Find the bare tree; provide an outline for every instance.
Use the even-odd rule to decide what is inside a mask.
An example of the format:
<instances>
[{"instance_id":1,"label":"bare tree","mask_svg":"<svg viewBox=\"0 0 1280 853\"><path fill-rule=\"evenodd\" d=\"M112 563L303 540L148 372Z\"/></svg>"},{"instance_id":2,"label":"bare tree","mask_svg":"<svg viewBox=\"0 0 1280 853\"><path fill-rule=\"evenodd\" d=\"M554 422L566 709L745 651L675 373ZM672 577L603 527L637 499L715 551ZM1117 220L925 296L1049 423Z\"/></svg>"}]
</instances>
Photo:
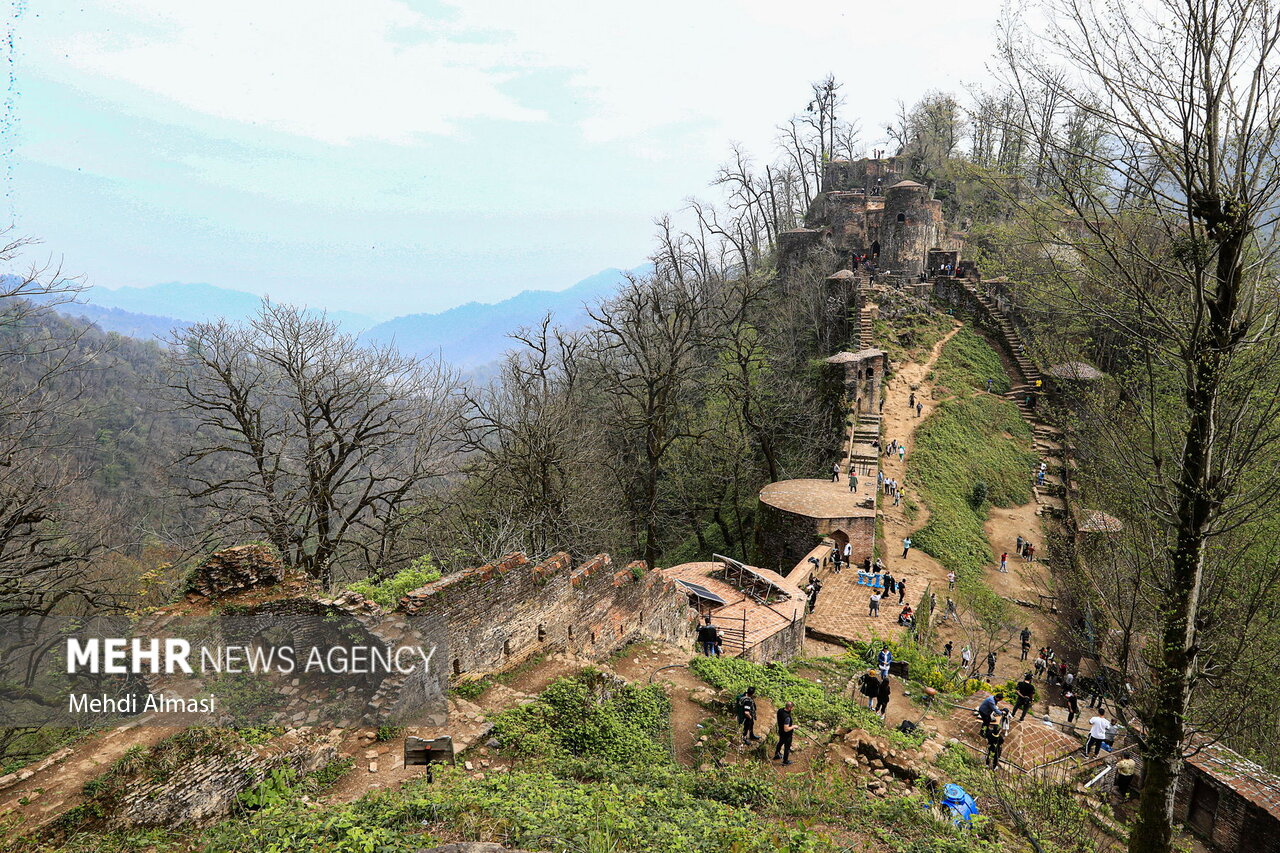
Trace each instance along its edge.
<instances>
[{"instance_id":1,"label":"bare tree","mask_svg":"<svg viewBox=\"0 0 1280 853\"><path fill-rule=\"evenodd\" d=\"M1144 727L1145 779L1137 823L1129 840L1133 853L1163 853L1172 847L1174 797L1184 758L1198 729L1213 730L1214 720L1197 717L1197 693L1213 686L1215 655L1239 650L1207 628L1204 595L1230 561L1219 547L1233 530L1275 509L1280 389L1274 363L1280 352L1277 332L1275 214L1280 196L1280 106L1277 102L1280 22L1270 0L1119 2L1103 6L1084 0L1050 0L1048 28L1033 36L1017 29L1004 47L1015 103L1009 126L1044 150L1045 187L1055 200L1036 223L1040 244L1056 257L1058 272L1042 279L1046 296L1063 298L1117 331L1131 369L1122 376L1121 405L1098 425L1122 433L1132 500L1128 517L1149 519L1152 543L1142 585L1150 604L1149 638L1134 703ZM1103 135L1095 151L1081 150L1059 121L1045 124L1043 92L1051 87L1055 103L1097 122Z\"/></svg>"},{"instance_id":2,"label":"bare tree","mask_svg":"<svg viewBox=\"0 0 1280 853\"><path fill-rule=\"evenodd\" d=\"M366 573L387 573L406 511L422 498L425 488L453 468L459 403L454 376L440 364L406 357L389 347L365 347L352 336L340 334L335 323L292 307L264 302L257 316L245 327L223 321L200 323L175 336L170 390L174 404L196 423L185 459L190 466L189 495L220 512L224 523L264 539L278 549L285 563L330 585L338 559L355 559Z\"/></svg>"}]
</instances>

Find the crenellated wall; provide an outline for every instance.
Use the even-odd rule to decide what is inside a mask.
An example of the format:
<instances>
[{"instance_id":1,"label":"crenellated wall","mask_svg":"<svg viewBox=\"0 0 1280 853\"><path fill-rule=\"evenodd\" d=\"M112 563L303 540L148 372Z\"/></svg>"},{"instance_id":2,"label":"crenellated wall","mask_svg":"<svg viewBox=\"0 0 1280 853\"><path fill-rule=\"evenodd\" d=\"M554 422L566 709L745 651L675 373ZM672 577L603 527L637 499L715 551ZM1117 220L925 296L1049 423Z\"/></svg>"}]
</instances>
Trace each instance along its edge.
<instances>
[{"instance_id":1,"label":"crenellated wall","mask_svg":"<svg viewBox=\"0 0 1280 853\"><path fill-rule=\"evenodd\" d=\"M456 573L408 594L399 605L412 623L441 620L449 634L450 670L455 677L502 671L542 651L557 649L591 659L603 658L632 640L650 638L685 646L692 641L692 615L685 596L658 573L645 571L641 562L617 569L607 554L598 555L575 567L568 554L560 553L536 565L523 554L514 553L493 564Z\"/></svg>"}]
</instances>

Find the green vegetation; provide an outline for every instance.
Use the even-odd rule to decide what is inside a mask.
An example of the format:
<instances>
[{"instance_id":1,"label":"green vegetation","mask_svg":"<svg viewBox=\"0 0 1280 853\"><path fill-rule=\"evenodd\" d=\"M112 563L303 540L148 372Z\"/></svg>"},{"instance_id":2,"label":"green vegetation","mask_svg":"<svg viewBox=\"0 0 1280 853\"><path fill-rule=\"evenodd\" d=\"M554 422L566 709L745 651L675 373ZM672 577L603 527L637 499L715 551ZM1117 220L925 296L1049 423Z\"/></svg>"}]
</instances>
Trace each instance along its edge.
<instances>
[{"instance_id":1,"label":"green vegetation","mask_svg":"<svg viewBox=\"0 0 1280 853\"><path fill-rule=\"evenodd\" d=\"M895 318L892 323L878 318L873 321L873 335L876 347L885 351L889 356L891 362L899 362L928 354L937 342L943 338L951 326L950 321L941 314L914 313Z\"/></svg>"},{"instance_id":2,"label":"green vegetation","mask_svg":"<svg viewBox=\"0 0 1280 853\"><path fill-rule=\"evenodd\" d=\"M978 336L965 327L945 345L938 362L938 380L958 396L943 400L933 414L916 430L914 451L908 461L909 477L932 512L928 522L913 537L914 544L952 570L967 588L980 577L983 569L994 561L983 527L990 506L1016 506L1031 500L1030 474L1035 464L1031 431L1013 403L983 390L987 378L1005 376L997 354Z\"/></svg>"},{"instance_id":3,"label":"green vegetation","mask_svg":"<svg viewBox=\"0 0 1280 853\"><path fill-rule=\"evenodd\" d=\"M797 724L802 734L816 723L827 730L841 727L858 728L887 737L903 746L918 746L923 740L923 733L908 735L887 728L881 718L866 708L852 696L830 691L814 681L798 676L785 667L776 664L762 665L736 658L698 657L691 665L691 669L707 682L733 695L743 692L749 686L755 686L759 694L779 705L789 701L794 702Z\"/></svg>"},{"instance_id":4,"label":"green vegetation","mask_svg":"<svg viewBox=\"0 0 1280 853\"><path fill-rule=\"evenodd\" d=\"M969 325L964 325L945 345L934 367L937 389L934 396L944 396L948 394L963 394L971 390L986 390L987 379L992 380L994 392L1002 394L1009 390L1012 386L999 354L990 344Z\"/></svg>"},{"instance_id":5,"label":"green vegetation","mask_svg":"<svg viewBox=\"0 0 1280 853\"><path fill-rule=\"evenodd\" d=\"M602 758L615 765L640 765L664 761L668 758L666 747L658 741L669 728L670 702L660 687L627 684L593 670L586 670L574 677L561 679L549 686L536 701L500 713L492 718L495 734L502 743L504 752L517 756L553 759L575 758Z\"/></svg>"},{"instance_id":6,"label":"green vegetation","mask_svg":"<svg viewBox=\"0 0 1280 853\"><path fill-rule=\"evenodd\" d=\"M373 601L385 609L391 609L397 606L401 598L410 592L440 579L441 573L428 555L415 559L411 566L386 579L375 581L368 578L348 584L347 588Z\"/></svg>"}]
</instances>

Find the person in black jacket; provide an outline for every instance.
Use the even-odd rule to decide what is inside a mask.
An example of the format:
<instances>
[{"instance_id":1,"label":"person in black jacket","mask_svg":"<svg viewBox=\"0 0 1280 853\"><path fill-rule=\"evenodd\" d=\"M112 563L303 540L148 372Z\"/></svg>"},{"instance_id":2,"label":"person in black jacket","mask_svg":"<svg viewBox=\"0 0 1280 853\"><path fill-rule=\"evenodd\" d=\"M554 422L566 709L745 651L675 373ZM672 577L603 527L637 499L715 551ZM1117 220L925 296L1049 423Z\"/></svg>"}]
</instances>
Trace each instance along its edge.
<instances>
[{"instance_id":1,"label":"person in black jacket","mask_svg":"<svg viewBox=\"0 0 1280 853\"><path fill-rule=\"evenodd\" d=\"M793 702L787 702L783 708L778 709L777 716L778 743L773 757L775 761L781 758L783 766L792 764L790 759L795 727L793 716Z\"/></svg>"},{"instance_id":2,"label":"person in black jacket","mask_svg":"<svg viewBox=\"0 0 1280 853\"><path fill-rule=\"evenodd\" d=\"M882 717L886 715L891 693L890 679L881 679L878 687L875 711Z\"/></svg>"},{"instance_id":3,"label":"person in black jacket","mask_svg":"<svg viewBox=\"0 0 1280 853\"><path fill-rule=\"evenodd\" d=\"M859 688L862 695L867 698L868 704L868 709L874 709L876 699L879 693L880 682L879 673L875 670L867 670L861 678Z\"/></svg>"},{"instance_id":4,"label":"person in black jacket","mask_svg":"<svg viewBox=\"0 0 1280 853\"><path fill-rule=\"evenodd\" d=\"M1003 725L998 724L986 729L985 736L988 743L988 750L984 764L990 766L992 770L997 769L1005 740L1005 734Z\"/></svg>"},{"instance_id":5,"label":"person in black jacket","mask_svg":"<svg viewBox=\"0 0 1280 853\"><path fill-rule=\"evenodd\" d=\"M751 741L762 739L754 733L754 727L757 711L755 696L756 690L754 686L749 686L744 693L739 696L735 703L735 709L740 723L743 729L744 740Z\"/></svg>"},{"instance_id":6,"label":"person in black jacket","mask_svg":"<svg viewBox=\"0 0 1280 853\"><path fill-rule=\"evenodd\" d=\"M701 646L704 656L719 656L721 639L718 630L712 623L711 617L707 616L703 625L698 628L697 641Z\"/></svg>"},{"instance_id":7,"label":"person in black jacket","mask_svg":"<svg viewBox=\"0 0 1280 853\"><path fill-rule=\"evenodd\" d=\"M1017 683L1016 688L1017 696L1013 710L1015 714L1021 711L1020 720L1025 720L1027 712L1031 707L1036 691L1031 677L1031 673L1027 671L1021 681Z\"/></svg>"}]
</instances>

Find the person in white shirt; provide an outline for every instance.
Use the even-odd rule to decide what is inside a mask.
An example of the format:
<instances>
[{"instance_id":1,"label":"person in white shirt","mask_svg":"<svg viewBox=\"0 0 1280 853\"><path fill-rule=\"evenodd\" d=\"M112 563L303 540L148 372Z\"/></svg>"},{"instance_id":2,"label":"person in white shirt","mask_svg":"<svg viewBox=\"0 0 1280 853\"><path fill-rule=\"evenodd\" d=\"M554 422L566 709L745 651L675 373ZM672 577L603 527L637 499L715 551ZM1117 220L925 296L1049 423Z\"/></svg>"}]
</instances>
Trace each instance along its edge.
<instances>
[{"instance_id":1,"label":"person in white shirt","mask_svg":"<svg viewBox=\"0 0 1280 853\"><path fill-rule=\"evenodd\" d=\"M1088 739L1085 748L1085 756L1098 754L1101 746L1105 741L1111 724L1108 719L1100 714L1091 718L1089 722L1090 728Z\"/></svg>"}]
</instances>

